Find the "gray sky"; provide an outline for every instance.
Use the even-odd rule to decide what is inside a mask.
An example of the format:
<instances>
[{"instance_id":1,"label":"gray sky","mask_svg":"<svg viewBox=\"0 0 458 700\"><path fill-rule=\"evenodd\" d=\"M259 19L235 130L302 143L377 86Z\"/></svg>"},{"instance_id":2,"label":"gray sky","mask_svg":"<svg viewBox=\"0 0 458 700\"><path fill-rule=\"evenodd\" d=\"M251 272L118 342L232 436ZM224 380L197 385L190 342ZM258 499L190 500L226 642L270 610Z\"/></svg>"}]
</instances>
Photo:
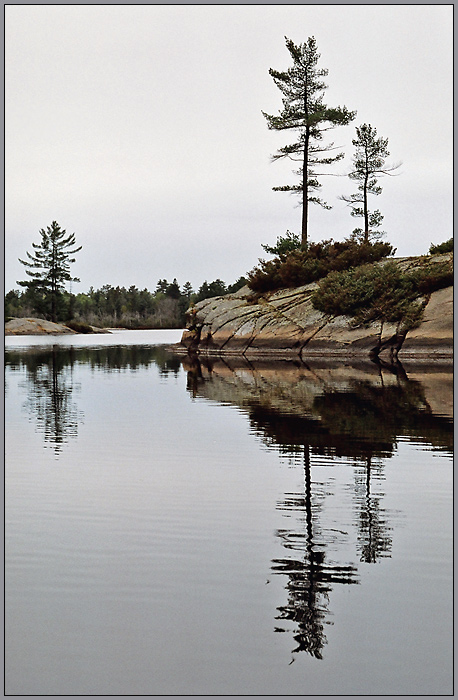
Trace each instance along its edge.
<instances>
[{"instance_id":1,"label":"gray sky","mask_svg":"<svg viewBox=\"0 0 458 700\"><path fill-rule=\"evenodd\" d=\"M346 159L333 167L332 173L344 175L350 164L356 125L371 123L389 142L390 162L403 161L397 175L379 181L385 191L371 202L386 215L382 227L399 255L426 254L431 242L438 243L452 236L452 5L10 5L6 7L6 290L17 287L16 280L27 277L18 259L40 239L38 232L55 220L83 246L72 269L82 282L72 286L75 293L106 284L154 289L159 278L189 282L195 287L219 277L230 284L253 267L264 254L260 243L272 243L287 230L300 232L300 210L296 196L271 191L273 186L296 183L291 161L270 162L271 153L291 140L291 135L269 131L260 110L275 114L282 106L280 93L267 71L271 67L283 71L292 64L283 36L300 43L315 35L321 58L319 66L329 69L325 103L358 111L351 126L335 129L329 137L346 152ZM311 207L310 240L345 239L358 224L338 195L353 193L355 185L345 176L322 178L322 197L334 206L330 212Z\"/></svg>"}]
</instances>

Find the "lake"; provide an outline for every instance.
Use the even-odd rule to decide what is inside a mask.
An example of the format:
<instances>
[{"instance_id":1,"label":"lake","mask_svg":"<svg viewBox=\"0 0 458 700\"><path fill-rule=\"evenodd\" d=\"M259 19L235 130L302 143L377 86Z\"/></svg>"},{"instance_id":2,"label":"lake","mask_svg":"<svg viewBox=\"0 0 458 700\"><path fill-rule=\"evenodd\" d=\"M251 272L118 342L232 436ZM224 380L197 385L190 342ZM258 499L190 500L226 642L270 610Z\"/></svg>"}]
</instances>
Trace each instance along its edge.
<instances>
[{"instance_id":1,"label":"lake","mask_svg":"<svg viewBox=\"0 0 458 700\"><path fill-rule=\"evenodd\" d=\"M250 363L242 359L205 361L168 352L167 346L179 340L181 331L117 331L108 336L6 337L6 695L452 695L452 493L453 481L452 372L448 364L381 366L371 362Z\"/></svg>"}]
</instances>

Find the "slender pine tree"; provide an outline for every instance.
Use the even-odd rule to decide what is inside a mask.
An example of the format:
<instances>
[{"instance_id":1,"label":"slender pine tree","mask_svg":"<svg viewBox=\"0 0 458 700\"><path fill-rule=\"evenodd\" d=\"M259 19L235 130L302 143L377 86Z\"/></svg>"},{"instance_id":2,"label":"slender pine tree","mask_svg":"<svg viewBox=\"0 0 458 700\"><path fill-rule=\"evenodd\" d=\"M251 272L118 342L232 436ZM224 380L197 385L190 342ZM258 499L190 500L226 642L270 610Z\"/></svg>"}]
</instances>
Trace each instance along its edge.
<instances>
[{"instance_id":1,"label":"slender pine tree","mask_svg":"<svg viewBox=\"0 0 458 700\"><path fill-rule=\"evenodd\" d=\"M356 128L356 137L352 142L356 149L353 158L353 169L348 175L350 179L359 183L357 192L349 196L341 196L340 199L346 202L351 208L351 216L356 217L362 217L364 221L364 229L358 228L354 229L353 235L365 242L369 242L370 238L375 239L384 233L372 230L379 227L384 217L378 209L371 212L368 205L368 198L370 194L377 196L381 194L383 188L378 185L378 176L389 175L398 168L400 164L385 166L385 160L389 155L387 138L377 137L377 130L369 124L363 124Z\"/></svg>"}]
</instances>

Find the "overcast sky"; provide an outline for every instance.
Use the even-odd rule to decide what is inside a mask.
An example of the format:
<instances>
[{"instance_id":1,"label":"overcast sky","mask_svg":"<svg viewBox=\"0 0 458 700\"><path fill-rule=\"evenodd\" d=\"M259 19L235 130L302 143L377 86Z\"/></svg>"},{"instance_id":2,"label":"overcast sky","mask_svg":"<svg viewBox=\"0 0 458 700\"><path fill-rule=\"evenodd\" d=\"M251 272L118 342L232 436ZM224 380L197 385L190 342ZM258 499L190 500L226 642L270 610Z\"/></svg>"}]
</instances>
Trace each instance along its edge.
<instances>
[{"instance_id":1,"label":"overcast sky","mask_svg":"<svg viewBox=\"0 0 458 700\"><path fill-rule=\"evenodd\" d=\"M74 293L106 284L154 289L159 278L178 279L180 286L189 280L194 288L219 277L229 284L252 268L264 254L260 244L273 242L288 230L300 233L301 210L294 195L272 191L272 186L297 183L290 161L271 163L270 155L289 142L291 135L269 131L261 110L273 114L282 108L280 92L267 72L270 67L285 71L291 64L284 37L300 43L315 35L321 58L318 66L329 69L325 101L329 106L345 105L358 113L352 125L332 131L331 138L347 155L332 171L343 176L322 178L322 195L334 208L328 212L312 206L309 227L311 241L346 238L358 223L338 196L353 193L355 185L345 175L350 163L356 126L366 122L376 127L378 135L389 138L390 162L403 161L397 176L382 179L383 194L371 202L385 214L383 228L401 256L421 254L452 235L452 5L10 5L6 7L6 290L17 287L16 280L26 278L24 267L16 260L40 240L39 231L55 220L83 246L72 269L82 282L73 286Z\"/></svg>"}]
</instances>

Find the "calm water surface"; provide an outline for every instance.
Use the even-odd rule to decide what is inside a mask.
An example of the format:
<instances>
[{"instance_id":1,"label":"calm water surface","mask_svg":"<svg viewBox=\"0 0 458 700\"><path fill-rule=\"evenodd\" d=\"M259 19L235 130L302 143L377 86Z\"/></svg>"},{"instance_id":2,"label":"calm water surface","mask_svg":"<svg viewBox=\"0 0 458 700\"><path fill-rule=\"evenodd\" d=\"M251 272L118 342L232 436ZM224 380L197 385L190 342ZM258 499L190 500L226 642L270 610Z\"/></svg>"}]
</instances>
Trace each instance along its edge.
<instances>
[{"instance_id":1,"label":"calm water surface","mask_svg":"<svg viewBox=\"0 0 458 700\"><path fill-rule=\"evenodd\" d=\"M451 695L452 689L452 376L449 367L381 367L374 365L221 362L207 364L168 353L166 345L179 339L180 331L126 331L100 336L6 338L6 693L22 695L193 695L358 695Z\"/></svg>"}]
</instances>

